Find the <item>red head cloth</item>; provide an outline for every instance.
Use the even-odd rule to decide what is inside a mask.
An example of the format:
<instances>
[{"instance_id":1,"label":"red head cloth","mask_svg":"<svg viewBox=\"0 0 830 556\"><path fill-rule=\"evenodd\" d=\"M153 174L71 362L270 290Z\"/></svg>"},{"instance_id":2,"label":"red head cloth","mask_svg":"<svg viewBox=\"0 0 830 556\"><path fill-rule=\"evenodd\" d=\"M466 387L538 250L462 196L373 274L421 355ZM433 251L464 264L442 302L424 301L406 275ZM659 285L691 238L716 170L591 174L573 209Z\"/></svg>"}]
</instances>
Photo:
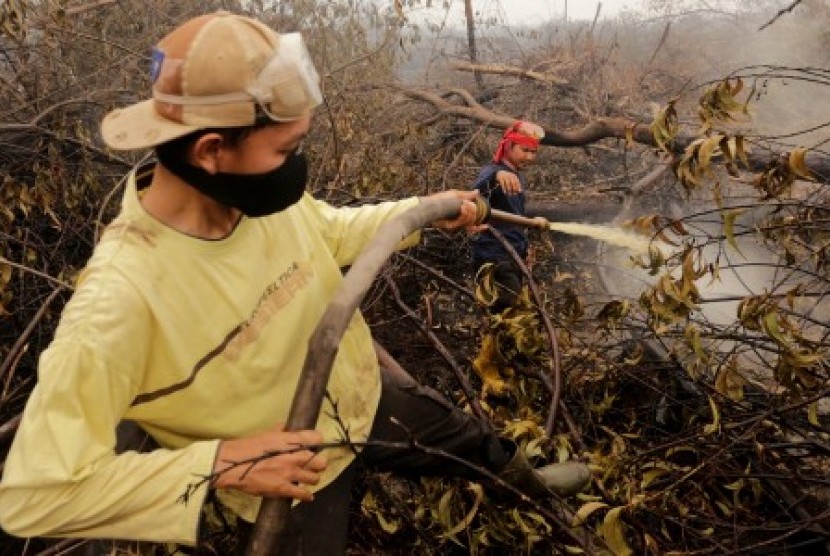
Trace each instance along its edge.
<instances>
[{"instance_id":1,"label":"red head cloth","mask_svg":"<svg viewBox=\"0 0 830 556\"><path fill-rule=\"evenodd\" d=\"M516 122L506 130L494 154L493 160L496 164L501 163L503 159L511 147L516 144L527 147L538 148L540 140L536 136L527 135L518 130L523 122Z\"/></svg>"}]
</instances>

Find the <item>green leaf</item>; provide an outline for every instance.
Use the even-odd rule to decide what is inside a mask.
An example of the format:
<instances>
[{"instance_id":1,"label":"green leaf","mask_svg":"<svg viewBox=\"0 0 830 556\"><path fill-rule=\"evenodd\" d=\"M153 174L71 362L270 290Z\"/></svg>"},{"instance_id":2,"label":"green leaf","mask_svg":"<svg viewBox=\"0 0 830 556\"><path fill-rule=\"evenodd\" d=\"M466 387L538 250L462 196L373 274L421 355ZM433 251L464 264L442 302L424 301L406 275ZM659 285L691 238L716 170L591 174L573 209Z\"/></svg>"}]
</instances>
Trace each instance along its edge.
<instances>
[{"instance_id":1,"label":"green leaf","mask_svg":"<svg viewBox=\"0 0 830 556\"><path fill-rule=\"evenodd\" d=\"M808 417L808 421L813 425L817 427L821 426L819 421L818 414L818 403L814 401L807 406Z\"/></svg>"},{"instance_id":2,"label":"green leaf","mask_svg":"<svg viewBox=\"0 0 830 556\"><path fill-rule=\"evenodd\" d=\"M734 139L735 139L735 145L736 153L738 157L743 163L745 167L749 167L749 162L745 146L745 141L743 135L736 135Z\"/></svg>"},{"instance_id":3,"label":"green leaf","mask_svg":"<svg viewBox=\"0 0 830 556\"><path fill-rule=\"evenodd\" d=\"M710 395L708 398L712 415L713 422L709 424L704 427L704 435L709 435L719 431L720 427L720 416L718 407Z\"/></svg>"},{"instance_id":4,"label":"green leaf","mask_svg":"<svg viewBox=\"0 0 830 556\"><path fill-rule=\"evenodd\" d=\"M623 524L620 518L621 513L626 507L615 507L607 513L599 530L600 535L604 538L607 546L615 556L629 556L633 553L625 538Z\"/></svg>"},{"instance_id":5,"label":"green leaf","mask_svg":"<svg viewBox=\"0 0 830 556\"><path fill-rule=\"evenodd\" d=\"M803 148L796 148L790 153L789 157L788 164L791 171L799 177L803 179L812 181L814 178L812 174L806 166L806 158L807 150Z\"/></svg>"},{"instance_id":6,"label":"green leaf","mask_svg":"<svg viewBox=\"0 0 830 556\"><path fill-rule=\"evenodd\" d=\"M397 532L400 528L400 522L387 520L382 509L378 506L377 502L371 492L367 492L362 501L361 505L363 512L374 517L382 529L386 532L390 534Z\"/></svg>"},{"instance_id":7,"label":"green leaf","mask_svg":"<svg viewBox=\"0 0 830 556\"><path fill-rule=\"evenodd\" d=\"M775 342L781 346L785 347L789 345L788 341L780 327L778 311L772 310L764 315L763 320L764 329Z\"/></svg>"},{"instance_id":8,"label":"green leaf","mask_svg":"<svg viewBox=\"0 0 830 556\"><path fill-rule=\"evenodd\" d=\"M735 239L734 232L735 220L744 210L729 210L721 212L721 216L723 221L723 230L728 243L735 251L742 255L743 255L740 250Z\"/></svg>"},{"instance_id":9,"label":"green leaf","mask_svg":"<svg viewBox=\"0 0 830 556\"><path fill-rule=\"evenodd\" d=\"M579 527L586 521L587 517L597 510L608 507L608 504L604 502L595 501L593 502L589 502L580 507L573 518L571 526L574 527Z\"/></svg>"},{"instance_id":10,"label":"green leaf","mask_svg":"<svg viewBox=\"0 0 830 556\"><path fill-rule=\"evenodd\" d=\"M740 374L737 363L737 359L733 357L717 371L715 386L716 391L735 401L742 401L744 394L744 386L746 382L745 378Z\"/></svg>"},{"instance_id":11,"label":"green leaf","mask_svg":"<svg viewBox=\"0 0 830 556\"><path fill-rule=\"evenodd\" d=\"M724 136L719 134L715 134L701 143L697 153L698 163L701 171L707 170L711 162L712 157L716 154L716 150L720 145L720 143Z\"/></svg>"},{"instance_id":12,"label":"green leaf","mask_svg":"<svg viewBox=\"0 0 830 556\"><path fill-rule=\"evenodd\" d=\"M640 488L645 489L650 485L656 480L663 476L667 475L669 472L668 470L661 468L655 468L644 472L642 476Z\"/></svg>"},{"instance_id":13,"label":"green leaf","mask_svg":"<svg viewBox=\"0 0 830 556\"><path fill-rule=\"evenodd\" d=\"M732 508L724 502L720 501L715 501L715 503L726 518L731 517L734 513Z\"/></svg>"},{"instance_id":14,"label":"green leaf","mask_svg":"<svg viewBox=\"0 0 830 556\"><path fill-rule=\"evenodd\" d=\"M460 521L448 531L441 536L444 538L450 538L458 542L455 537L458 533L468 528L478 512L479 507L484 495L482 486L478 484L473 483L469 485L470 490L476 495L472 507Z\"/></svg>"}]
</instances>

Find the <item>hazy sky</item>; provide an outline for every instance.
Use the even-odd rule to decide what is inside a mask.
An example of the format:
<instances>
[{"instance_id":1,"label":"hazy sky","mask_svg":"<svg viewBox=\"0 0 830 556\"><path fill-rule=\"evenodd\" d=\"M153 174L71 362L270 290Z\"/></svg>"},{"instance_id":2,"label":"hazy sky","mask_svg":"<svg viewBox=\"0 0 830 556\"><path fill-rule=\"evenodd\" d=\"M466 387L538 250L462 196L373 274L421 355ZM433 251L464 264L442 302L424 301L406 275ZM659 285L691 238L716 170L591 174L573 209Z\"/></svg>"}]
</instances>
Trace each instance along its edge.
<instances>
[{"instance_id":1,"label":"hazy sky","mask_svg":"<svg viewBox=\"0 0 830 556\"><path fill-rule=\"evenodd\" d=\"M589 20L594 18L598 3L602 4L600 18L614 18L625 8L637 9L644 4L644 0L473 0L473 9L481 15L497 17L510 25L520 25L526 23L537 23L550 20L564 18L566 4L568 20L582 19ZM412 17L427 17L432 20L444 17L446 11L441 6L442 2L436 0L432 3L437 6L429 10L423 9L411 12ZM449 23L462 23L464 16L464 2L460 0L451 0Z\"/></svg>"}]
</instances>

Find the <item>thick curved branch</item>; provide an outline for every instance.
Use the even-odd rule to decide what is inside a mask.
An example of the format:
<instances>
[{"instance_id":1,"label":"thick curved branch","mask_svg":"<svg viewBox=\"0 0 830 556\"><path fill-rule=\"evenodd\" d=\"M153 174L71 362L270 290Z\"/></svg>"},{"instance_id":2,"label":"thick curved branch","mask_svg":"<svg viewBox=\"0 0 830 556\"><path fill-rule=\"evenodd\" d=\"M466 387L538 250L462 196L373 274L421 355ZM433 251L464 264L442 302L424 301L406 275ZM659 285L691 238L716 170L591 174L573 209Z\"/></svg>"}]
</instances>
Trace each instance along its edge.
<instances>
[{"instance_id":1,"label":"thick curved branch","mask_svg":"<svg viewBox=\"0 0 830 556\"><path fill-rule=\"evenodd\" d=\"M579 129L564 131L545 128L546 138L545 144L553 146L576 147L584 146L605 138L626 138L629 127L632 131L633 141L656 147L650 124L637 123L624 118L599 118ZM451 102L442 97L439 93L392 84L390 86L409 98L430 104L438 111L437 116L454 116L479 122L497 128L505 129L514 123L517 119L511 116L496 113L475 102L469 104L470 95L463 96L468 105L462 106ZM461 95L458 89L453 89L454 94Z\"/></svg>"},{"instance_id":2,"label":"thick curved branch","mask_svg":"<svg viewBox=\"0 0 830 556\"><path fill-rule=\"evenodd\" d=\"M424 90L413 89L397 84L390 84L389 87L398 91L406 97L433 105L437 111L436 116L454 116L478 121L497 128L507 128L517 120L513 117L497 114L476 103L472 106L461 106L448 101L439 94Z\"/></svg>"},{"instance_id":3,"label":"thick curved branch","mask_svg":"<svg viewBox=\"0 0 830 556\"><path fill-rule=\"evenodd\" d=\"M473 107L480 106L480 104L470 92L465 89L459 88L453 88L449 92L453 94L457 95L463 99L468 106Z\"/></svg>"},{"instance_id":4,"label":"thick curved branch","mask_svg":"<svg viewBox=\"0 0 830 556\"><path fill-rule=\"evenodd\" d=\"M637 122L623 117L602 117L594 120L579 128L567 130L558 130L544 126L545 134L543 145L563 147L583 147L608 138L631 140L637 143L651 147L657 147L650 123ZM430 125L442 117L458 117L478 122L497 129L505 129L515 122L516 118L494 112L476 103L464 106L452 103L436 92L409 88L396 84L389 85L408 98L433 105L437 112L427 121ZM830 183L830 157L818 152L810 151L806 157L806 166L820 182ZM781 155L770 150L758 149L747 153L749 169L755 172L764 169L774 157ZM689 134L679 134L669 146L673 154L680 154L699 137ZM456 90L452 90L456 94L461 94Z\"/></svg>"}]
</instances>

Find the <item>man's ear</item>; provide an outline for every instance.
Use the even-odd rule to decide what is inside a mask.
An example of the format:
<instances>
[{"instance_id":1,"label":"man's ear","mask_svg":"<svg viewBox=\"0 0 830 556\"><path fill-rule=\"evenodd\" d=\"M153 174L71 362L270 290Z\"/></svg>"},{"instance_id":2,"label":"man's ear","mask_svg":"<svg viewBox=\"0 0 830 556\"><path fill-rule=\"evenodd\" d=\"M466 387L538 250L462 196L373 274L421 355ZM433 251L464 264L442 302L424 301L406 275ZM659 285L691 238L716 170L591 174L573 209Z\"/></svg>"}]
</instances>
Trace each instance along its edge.
<instances>
[{"instance_id":1,"label":"man's ear","mask_svg":"<svg viewBox=\"0 0 830 556\"><path fill-rule=\"evenodd\" d=\"M201 135L191 146L189 150L188 156L190 163L205 170L211 174L216 174L219 170L219 160L220 152L224 142L223 138L220 134L211 132Z\"/></svg>"}]
</instances>

